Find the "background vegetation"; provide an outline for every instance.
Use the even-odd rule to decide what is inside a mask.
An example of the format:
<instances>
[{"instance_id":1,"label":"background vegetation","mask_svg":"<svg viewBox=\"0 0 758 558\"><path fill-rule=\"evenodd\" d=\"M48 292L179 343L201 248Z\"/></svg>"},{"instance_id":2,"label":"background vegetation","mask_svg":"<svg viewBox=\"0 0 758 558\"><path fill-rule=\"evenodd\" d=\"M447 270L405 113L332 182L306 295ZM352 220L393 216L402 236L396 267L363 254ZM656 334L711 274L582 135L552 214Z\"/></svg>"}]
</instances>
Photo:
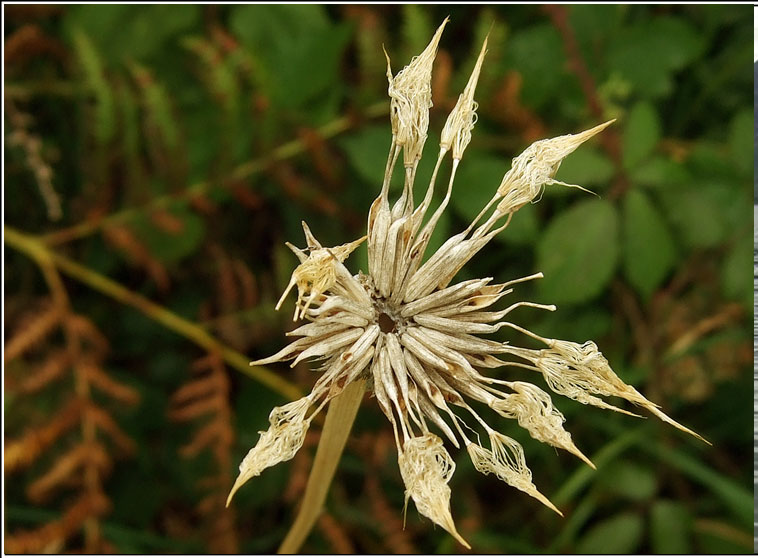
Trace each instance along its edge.
<instances>
[{"instance_id":1,"label":"background vegetation","mask_svg":"<svg viewBox=\"0 0 758 558\"><path fill-rule=\"evenodd\" d=\"M600 197L553 186L460 274L507 279L543 270L545 280L519 287L519 298L559 304L550 316L526 308L514 319L543 335L598 343L620 376L715 444L707 446L654 420L637 420L555 398L578 445L598 466L598 471L531 439L518 427L493 417L491 421L523 443L538 486L567 514L564 520L497 480L477 474L463 454L452 482L454 518L476 551L486 553L730 553L751 551L751 296L749 272L753 111L750 102L752 32L749 6L390 6L12 5L5 9L5 548L6 552L272 553L287 532L302 493L319 435L316 425L295 460L268 471L240 491L230 509L223 506L238 463L266 425L270 408L311 387L316 375L305 366L250 370L246 361L271 354L285 343L293 299L278 314L272 309L296 262L283 241L302 245L301 218L325 244L334 245L362 236L369 202L376 196L389 142L383 43L397 71L426 45L435 27L450 13L434 72L429 151L467 78L485 33L492 32L478 91L479 121L460 170L449 217L441 223L439 239L462 229L491 195L514 156L535 139L579 131L612 117L616 124L566 160L557 178L593 189ZM302 550L312 553L459 552L455 541L409 508L403 531L403 490L389 426L371 399L362 407L327 503L328 509ZM347 261L353 272L365 267L365 251Z\"/></svg>"}]
</instances>

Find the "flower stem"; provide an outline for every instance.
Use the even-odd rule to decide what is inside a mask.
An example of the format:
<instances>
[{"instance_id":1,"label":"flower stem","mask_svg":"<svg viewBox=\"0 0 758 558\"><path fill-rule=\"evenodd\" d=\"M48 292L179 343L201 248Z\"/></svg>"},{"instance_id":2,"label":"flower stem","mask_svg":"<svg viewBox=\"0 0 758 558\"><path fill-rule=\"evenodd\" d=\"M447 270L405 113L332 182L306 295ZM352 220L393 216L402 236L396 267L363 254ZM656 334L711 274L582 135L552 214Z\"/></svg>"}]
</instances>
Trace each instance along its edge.
<instances>
[{"instance_id":1,"label":"flower stem","mask_svg":"<svg viewBox=\"0 0 758 558\"><path fill-rule=\"evenodd\" d=\"M276 392L290 399L297 399L303 396L296 386L261 366L250 366L246 357L233 349L223 344L197 324L178 315L114 281L54 251L38 238L4 226L4 242L9 246L23 253L35 261L41 267L52 264L61 272L118 301L136 309L149 318L211 352L217 352L232 367L256 380Z\"/></svg>"},{"instance_id":2,"label":"flower stem","mask_svg":"<svg viewBox=\"0 0 758 558\"><path fill-rule=\"evenodd\" d=\"M358 380L347 386L343 392L330 402L326 418L310 475L308 479L300 510L292 526L278 550L278 554L292 554L298 552L322 511L325 499L350 432L365 391L365 380Z\"/></svg>"}]
</instances>

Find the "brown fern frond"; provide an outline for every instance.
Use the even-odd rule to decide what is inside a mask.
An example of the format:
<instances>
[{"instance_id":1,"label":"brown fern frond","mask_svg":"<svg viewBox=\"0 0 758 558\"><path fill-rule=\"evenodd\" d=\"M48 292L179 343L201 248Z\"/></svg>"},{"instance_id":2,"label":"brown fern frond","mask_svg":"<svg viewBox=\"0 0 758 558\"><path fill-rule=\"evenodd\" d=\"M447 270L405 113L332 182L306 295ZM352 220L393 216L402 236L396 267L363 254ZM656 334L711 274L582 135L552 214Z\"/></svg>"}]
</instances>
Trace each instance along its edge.
<instances>
[{"instance_id":1,"label":"brown fern frond","mask_svg":"<svg viewBox=\"0 0 758 558\"><path fill-rule=\"evenodd\" d=\"M103 358L109 349L109 343L106 337L100 331L91 320L82 315L74 314L67 314L66 319L66 325L70 332L76 335L81 341L85 341L86 345L82 348L93 358L99 359Z\"/></svg>"},{"instance_id":2,"label":"brown fern frond","mask_svg":"<svg viewBox=\"0 0 758 558\"><path fill-rule=\"evenodd\" d=\"M341 183L341 178L338 171L339 167L333 164L336 157L325 138L312 128L303 127L298 130L298 137L304 144L317 173L324 183L332 187Z\"/></svg>"},{"instance_id":3,"label":"brown fern frond","mask_svg":"<svg viewBox=\"0 0 758 558\"><path fill-rule=\"evenodd\" d=\"M5 536L5 551L10 554L38 554L54 545L61 545L77 531L81 528L85 521L90 518L100 516L107 512L110 507L110 502L101 494L81 495L76 501L67 508L60 519L49 522L36 529L19 531Z\"/></svg>"},{"instance_id":4,"label":"brown fern frond","mask_svg":"<svg viewBox=\"0 0 758 558\"><path fill-rule=\"evenodd\" d=\"M107 435L124 454L129 455L135 453L136 449L135 443L118 425L110 414L103 409L93 404L89 404L86 409L85 413L87 419L92 421L103 433Z\"/></svg>"},{"instance_id":5,"label":"brown fern frond","mask_svg":"<svg viewBox=\"0 0 758 558\"><path fill-rule=\"evenodd\" d=\"M230 185L230 191L234 198L244 207L253 211L261 211L265 205L264 198L259 194L255 192L244 183L237 182Z\"/></svg>"},{"instance_id":6,"label":"brown fern frond","mask_svg":"<svg viewBox=\"0 0 758 558\"><path fill-rule=\"evenodd\" d=\"M195 433L190 442L181 447L179 451L182 457L188 458L197 456L203 450L207 448L212 448L219 443L227 444L231 441L229 436L217 421L211 421Z\"/></svg>"},{"instance_id":7,"label":"brown fern frond","mask_svg":"<svg viewBox=\"0 0 758 558\"><path fill-rule=\"evenodd\" d=\"M118 549L110 542L103 538L99 542L99 548L96 553L109 554L119 554Z\"/></svg>"},{"instance_id":8,"label":"brown fern frond","mask_svg":"<svg viewBox=\"0 0 758 558\"><path fill-rule=\"evenodd\" d=\"M177 408L195 399L199 399L208 397L214 393L218 387L218 383L216 378L209 376L204 378L195 379L188 383L182 386L171 396L170 403L173 408Z\"/></svg>"},{"instance_id":9,"label":"brown fern frond","mask_svg":"<svg viewBox=\"0 0 758 558\"><path fill-rule=\"evenodd\" d=\"M532 142L546 135L546 127L537 114L522 103L522 93L523 77L517 72L511 71L504 78L499 88L493 95L488 113L502 122L519 130L525 141Z\"/></svg>"},{"instance_id":10,"label":"brown fern frond","mask_svg":"<svg viewBox=\"0 0 758 558\"><path fill-rule=\"evenodd\" d=\"M399 516L397 510L390 506L386 498L377 478L373 475L368 475L365 484L365 491L370 501L372 513L378 525L385 545L391 553L400 554L416 554L417 550L411 541L410 535Z\"/></svg>"},{"instance_id":11,"label":"brown fern frond","mask_svg":"<svg viewBox=\"0 0 758 558\"><path fill-rule=\"evenodd\" d=\"M20 394L33 394L43 389L64 375L71 365L71 355L66 349L51 351L42 363L33 367L28 375L25 377L14 387L14 391Z\"/></svg>"},{"instance_id":12,"label":"brown fern frond","mask_svg":"<svg viewBox=\"0 0 758 558\"><path fill-rule=\"evenodd\" d=\"M122 225L109 225L103 229L103 234L107 242L126 255L134 265L143 268L156 284L161 291L167 291L170 286L170 281L168 273L164 265L152 256L145 246L130 229Z\"/></svg>"},{"instance_id":13,"label":"brown fern frond","mask_svg":"<svg viewBox=\"0 0 758 558\"><path fill-rule=\"evenodd\" d=\"M219 302L219 310L223 313L229 312L238 308L239 293L232 263L230 259L220 247L216 246L212 246L211 251L216 261L217 278L216 283Z\"/></svg>"},{"instance_id":14,"label":"brown fern frond","mask_svg":"<svg viewBox=\"0 0 758 558\"><path fill-rule=\"evenodd\" d=\"M196 504L195 509L199 515L206 516L210 515L219 508L220 510L218 495L212 493L205 496Z\"/></svg>"},{"instance_id":15,"label":"brown fern frond","mask_svg":"<svg viewBox=\"0 0 758 558\"><path fill-rule=\"evenodd\" d=\"M208 548L211 553L222 554L237 554L239 551L238 540L235 521L235 513L233 508L222 507L219 513L215 514L215 519L211 524Z\"/></svg>"},{"instance_id":16,"label":"brown fern frond","mask_svg":"<svg viewBox=\"0 0 758 558\"><path fill-rule=\"evenodd\" d=\"M214 553L236 553L238 548L233 509L227 507L223 495L232 482L231 471L231 450L234 439L234 432L231 426L231 410L229 404L229 383L226 370L220 357L212 353L193 362L192 369L195 374L206 374L192 380L177 390L172 397L168 414L172 420L186 422L207 416L207 421L198 429L190 441L179 450L184 459L194 457L205 449L210 450L216 463L216 473L197 482L198 487L210 491L196 506L197 513L206 520L205 529L208 533L208 549Z\"/></svg>"},{"instance_id":17,"label":"brown fern frond","mask_svg":"<svg viewBox=\"0 0 758 558\"><path fill-rule=\"evenodd\" d=\"M38 313L27 315L18 328L15 334L5 343L4 358L4 362L8 362L23 354L47 336L60 321L62 315L61 308L57 305L49 305Z\"/></svg>"},{"instance_id":18,"label":"brown fern frond","mask_svg":"<svg viewBox=\"0 0 758 558\"><path fill-rule=\"evenodd\" d=\"M313 461L313 455L312 451L304 451L317 445L320 439L320 432L311 430L306 435L302 450L297 453L292 461L289 480L282 494L283 501L292 503L301 498L305 490Z\"/></svg>"},{"instance_id":19,"label":"brown fern frond","mask_svg":"<svg viewBox=\"0 0 758 558\"><path fill-rule=\"evenodd\" d=\"M36 460L38 456L48 448L63 434L77 425L82 413L82 402L76 399L72 399L67 406L45 425L30 430L19 440L11 441L6 444L4 450L5 455L4 468L6 474L27 467Z\"/></svg>"},{"instance_id":20,"label":"brown fern frond","mask_svg":"<svg viewBox=\"0 0 758 558\"><path fill-rule=\"evenodd\" d=\"M169 234L177 235L183 232L185 228L185 223L180 219L168 211L163 209L159 209L150 213L150 220L157 228Z\"/></svg>"},{"instance_id":21,"label":"brown fern frond","mask_svg":"<svg viewBox=\"0 0 758 558\"><path fill-rule=\"evenodd\" d=\"M112 465L112 458L99 440L107 436L123 453L133 453L136 445L106 410L92 403L92 388L96 388L117 401L130 404L136 403L140 396L135 390L111 378L101 365L109 344L93 322L72 312L64 284L54 269L45 268L45 277L53 297L53 303L46 303L7 344L6 358L10 359L23 354L59 325L64 348L50 348L39 364L31 368L33 372L17 383L17 394L34 394L70 370L73 377L68 387L76 394L65 399L68 403L45 424L29 428L21 437L5 444L5 474L29 467L46 452L51 465L26 487L26 497L36 505L66 488L74 488L76 494L74 503L67 507L60 518L33 529L16 532L6 538L6 550L13 552L65 552L70 538L81 529L86 554L104 549L99 516L108 510L110 503L102 488L102 484ZM55 443L65 435L68 442L76 438L71 431L79 428L79 440L68 446Z\"/></svg>"},{"instance_id":22,"label":"brown fern frond","mask_svg":"<svg viewBox=\"0 0 758 558\"><path fill-rule=\"evenodd\" d=\"M226 488L223 479L218 475L213 475L211 476L205 476L198 479L195 484L197 488L208 490L214 490L220 488Z\"/></svg>"},{"instance_id":23,"label":"brown fern frond","mask_svg":"<svg viewBox=\"0 0 758 558\"><path fill-rule=\"evenodd\" d=\"M208 397L194 401L183 406L169 411L169 419L176 421L187 421L202 417L210 413L217 412L223 404L223 400L214 393Z\"/></svg>"},{"instance_id":24,"label":"brown fern frond","mask_svg":"<svg viewBox=\"0 0 758 558\"><path fill-rule=\"evenodd\" d=\"M259 291L256 277L250 270L242 260L235 258L232 262L233 268L241 289L241 300L240 304L242 309L251 308L257 305L259 300Z\"/></svg>"},{"instance_id":25,"label":"brown fern frond","mask_svg":"<svg viewBox=\"0 0 758 558\"><path fill-rule=\"evenodd\" d=\"M336 554L355 554L355 549L350 539L345 531L330 513L324 512L318 520L318 527Z\"/></svg>"},{"instance_id":26,"label":"brown fern frond","mask_svg":"<svg viewBox=\"0 0 758 558\"><path fill-rule=\"evenodd\" d=\"M27 487L27 496L33 503L38 503L48 498L54 489L63 483L79 469L87 465L94 465L103 475L110 467L113 462L103 447L99 443L90 444L82 443L73 447L57 458L49 470Z\"/></svg>"},{"instance_id":27,"label":"brown fern frond","mask_svg":"<svg viewBox=\"0 0 758 558\"><path fill-rule=\"evenodd\" d=\"M435 72L432 83L432 101L435 106L444 106L452 108L454 104L450 97L449 93L450 85L453 74L453 62L449 52L441 48L435 61Z\"/></svg>"},{"instance_id":28,"label":"brown fern frond","mask_svg":"<svg viewBox=\"0 0 758 558\"><path fill-rule=\"evenodd\" d=\"M372 512L377 521L385 545L393 554L417 554L417 550L411 541L411 536L397 512L388 502L380 483L378 470L385 461L392 442L386 435L369 436L369 450L373 455L371 461L371 468L365 477L364 490L369 500Z\"/></svg>"},{"instance_id":29,"label":"brown fern frond","mask_svg":"<svg viewBox=\"0 0 758 558\"><path fill-rule=\"evenodd\" d=\"M226 508L223 491L215 491L202 499L194 508L200 516L212 518L207 527L208 550L212 553L221 554L234 554L238 552L238 545L235 522L235 516L233 508Z\"/></svg>"},{"instance_id":30,"label":"brown fern frond","mask_svg":"<svg viewBox=\"0 0 758 558\"><path fill-rule=\"evenodd\" d=\"M190 204L194 210L209 216L214 215L218 213L218 207L208 196L203 193L195 193L190 199Z\"/></svg>"},{"instance_id":31,"label":"brown fern frond","mask_svg":"<svg viewBox=\"0 0 758 558\"><path fill-rule=\"evenodd\" d=\"M85 376L90 384L114 399L128 405L134 405L139 401L140 397L138 391L115 380L110 376L96 363L92 361L83 361L77 366Z\"/></svg>"}]
</instances>

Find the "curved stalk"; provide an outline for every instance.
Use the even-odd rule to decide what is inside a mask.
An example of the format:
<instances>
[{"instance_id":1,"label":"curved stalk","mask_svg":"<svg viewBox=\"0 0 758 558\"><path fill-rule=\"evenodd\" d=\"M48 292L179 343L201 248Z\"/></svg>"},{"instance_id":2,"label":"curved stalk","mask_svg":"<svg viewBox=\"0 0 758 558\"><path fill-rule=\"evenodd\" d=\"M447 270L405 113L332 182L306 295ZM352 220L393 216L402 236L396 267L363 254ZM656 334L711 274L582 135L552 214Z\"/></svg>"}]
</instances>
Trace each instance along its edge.
<instances>
[{"instance_id":1,"label":"curved stalk","mask_svg":"<svg viewBox=\"0 0 758 558\"><path fill-rule=\"evenodd\" d=\"M330 403L311 472L306 487L301 506L294 522L278 550L278 554L290 554L297 553L310 532L322 511L325 499L332 481L365 391L365 380L358 380L347 386L343 392Z\"/></svg>"}]
</instances>

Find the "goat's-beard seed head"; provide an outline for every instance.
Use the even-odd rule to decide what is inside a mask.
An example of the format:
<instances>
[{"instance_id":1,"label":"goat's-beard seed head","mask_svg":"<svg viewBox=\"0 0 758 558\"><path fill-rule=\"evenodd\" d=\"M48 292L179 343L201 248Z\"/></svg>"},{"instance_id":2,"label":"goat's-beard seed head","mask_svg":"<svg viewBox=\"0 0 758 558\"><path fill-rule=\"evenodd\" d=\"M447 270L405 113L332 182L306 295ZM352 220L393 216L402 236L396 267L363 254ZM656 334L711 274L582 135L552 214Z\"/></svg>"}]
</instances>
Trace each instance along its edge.
<instances>
[{"instance_id":1,"label":"goat's-beard seed head","mask_svg":"<svg viewBox=\"0 0 758 558\"><path fill-rule=\"evenodd\" d=\"M511 285L541 277L541 273L497 284L490 277L451 284L458 271L490 240L507 227L514 212L537 197L544 186L559 183L553 178L562 160L584 142L605 128L609 122L576 134L535 142L516 158L487 205L467 229L449 239L424 261L430 238L449 201L455 175L475 122L474 92L485 51L484 46L470 79L445 125L436 166L421 204L414 204L413 189L416 168L427 133L431 70L444 22L424 52L394 77L388 67L393 139L380 194L370 207L366 237L333 248L323 247L303 222L307 248L301 249L289 245L300 261L277 309L293 286L299 289L294 317L308 322L288 334L299 338L271 357L250 363L258 365L287 360L295 364L308 358L321 362L322 375L307 397L271 412L271 426L240 465L240 475L229 497L250 478L259 474L264 468L292 457L302 443L311 418L348 384L365 377L381 409L392 425L407 500L412 498L420 512L468 546L455 528L450 509L450 480L455 467L440 438L428 430L431 423L456 447L465 447L477 471L495 476L560 513L535 487L521 447L516 441L499 433L479 416L467 401L477 401L523 427L535 439L569 451L593 466L563 428L564 418L546 393L533 384L488 377L479 370L507 366L524 368L541 374L550 390L580 402L632 414L605 402L600 396L616 396L649 410L661 419L693 435L698 435L675 422L615 374L593 342L581 344L544 338L506 319L514 309L525 306L554 311L555 306L520 301L498 310L491 307L513 291ZM449 150L453 160L446 196L432 215L427 218L439 168ZM543 344L543 349L523 348L483 337L505 327ZM367 240L368 272L351 275L343 262L362 241ZM404 154L404 187L401 197L390 207L388 185L401 150ZM461 418L464 413L488 435L489 449L479 443L479 434ZM317 408L310 417L305 417L311 405Z\"/></svg>"}]
</instances>

